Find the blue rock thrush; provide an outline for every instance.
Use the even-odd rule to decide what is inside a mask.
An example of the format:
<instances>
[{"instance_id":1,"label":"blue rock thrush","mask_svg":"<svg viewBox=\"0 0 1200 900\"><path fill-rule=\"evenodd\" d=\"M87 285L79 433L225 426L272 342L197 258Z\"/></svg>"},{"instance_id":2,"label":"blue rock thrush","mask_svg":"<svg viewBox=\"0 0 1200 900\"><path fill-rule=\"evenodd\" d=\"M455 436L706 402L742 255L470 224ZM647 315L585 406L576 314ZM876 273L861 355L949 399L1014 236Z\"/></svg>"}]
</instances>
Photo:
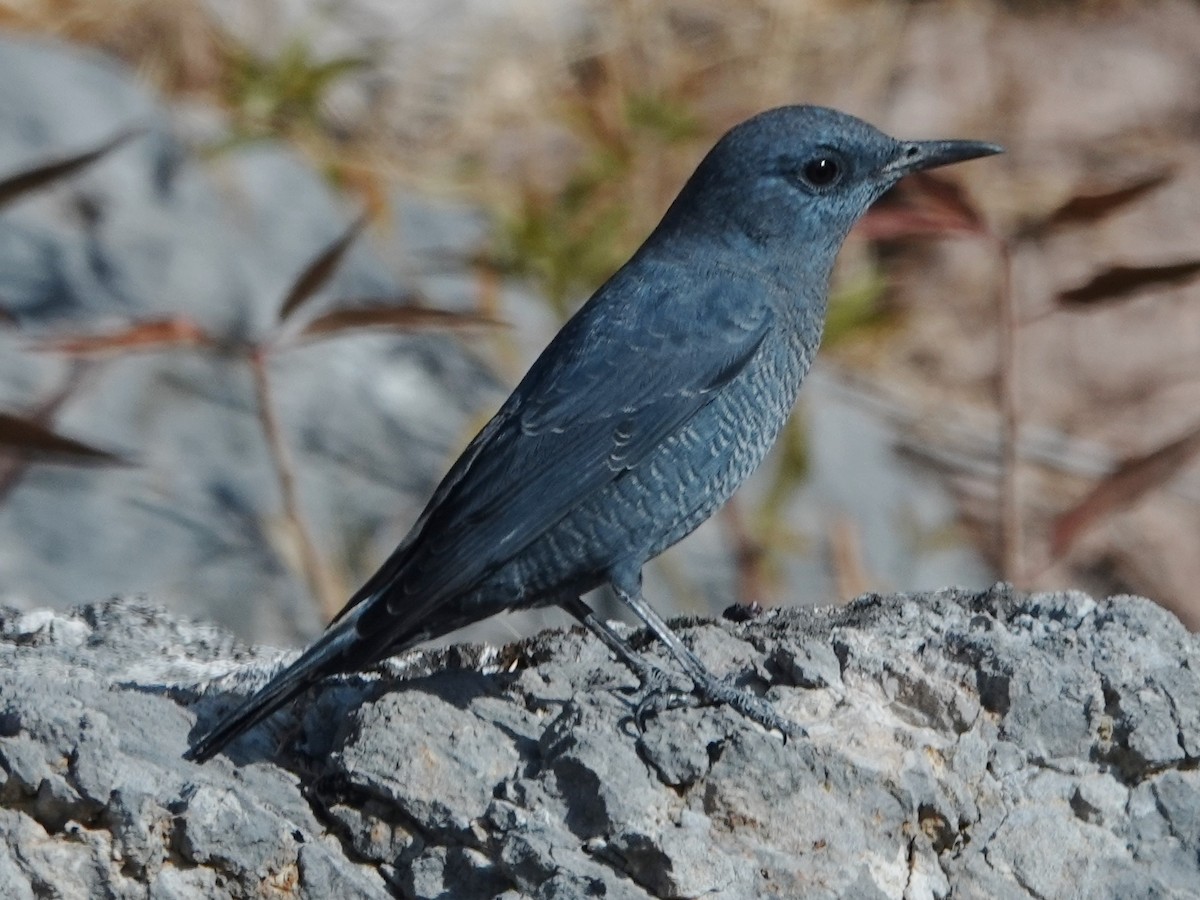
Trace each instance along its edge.
<instances>
[{"instance_id":1,"label":"blue rock thrush","mask_svg":"<svg viewBox=\"0 0 1200 900\"><path fill-rule=\"evenodd\" d=\"M201 761L324 676L359 670L415 644L505 610L558 604L580 620L639 676L645 689L637 720L683 698L671 677L639 656L583 603L581 594L606 583L664 644L691 680L690 692L702 701L725 704L785 736L797 729L761 698L716 679L646 602L641 593L641 567L711 516L762 461L784 424L821 338L831 267L848 230L873 202L907 173L1002 152L996 145L966 141L901 142L850 116L823 107L793 106L766 111L733 128L709 152L642 247L562 328L497 413L455 462L406 538L309 649L190 748L186 757Z\"/></svg>"}]
</instances>

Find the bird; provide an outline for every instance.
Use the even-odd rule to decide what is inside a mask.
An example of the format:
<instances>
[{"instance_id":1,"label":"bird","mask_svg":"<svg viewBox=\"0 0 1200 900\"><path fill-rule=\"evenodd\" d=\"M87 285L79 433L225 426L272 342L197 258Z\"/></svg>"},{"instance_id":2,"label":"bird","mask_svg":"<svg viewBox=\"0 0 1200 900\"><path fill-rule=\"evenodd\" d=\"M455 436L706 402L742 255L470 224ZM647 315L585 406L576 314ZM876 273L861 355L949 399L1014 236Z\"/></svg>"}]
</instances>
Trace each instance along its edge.
<instances>
[{"instance_id":1,"label":"bird","mask_svg":"<svg viewBox=\"0 0 1200 900\"><path fill-rule=\"evenodd\" d=\"M900 141L858 118L823 106L792 105L766 110L733 127L709 150L639 249L569 318L510 395L453 464L404 539L308 649L187 749L184 758L203 763L252 726L328 676L361 671L401 651L503 611L557 605L577 619L639 677L645 692L637 710L639 723L686 694L697 702L726 705L785 738L802 732L762 698L714 676L648 603L642 592L642 567L713 515L762 461L785 424L821 340L833 263L849 230L871 204L907 174L1003 152L999 145L969 140ZM664 645L687 678L672 675L646 660L581 598L604 584Z\"/></svg>"}]
</instances>

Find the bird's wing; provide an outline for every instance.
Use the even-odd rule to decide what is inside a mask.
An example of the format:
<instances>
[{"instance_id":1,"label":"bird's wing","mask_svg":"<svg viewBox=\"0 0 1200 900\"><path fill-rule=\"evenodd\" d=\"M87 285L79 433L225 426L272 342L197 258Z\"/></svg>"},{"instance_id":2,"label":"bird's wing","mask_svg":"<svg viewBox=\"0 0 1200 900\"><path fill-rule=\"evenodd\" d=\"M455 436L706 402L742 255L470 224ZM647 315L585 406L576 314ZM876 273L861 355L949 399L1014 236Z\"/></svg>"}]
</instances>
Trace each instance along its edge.
<instances>
[{"instance_id":1,"label":"bird's wing","mask_svg":"<svg viewBox=\"0 0 1200 900\"><path fill-rule=\"evenodd\" d=\"M714 392L744 369L768 333L773 318L765 297L730 279L706 279L705 286L692 292L651 287L657 278L614 278L564 327L499 412L474 439L440 485L407 540L347 606L384 596L388 613L411 622L443 599L462 593L534 541L587 496L631 468L709 402Z\"/></svg>"}]
</instances>

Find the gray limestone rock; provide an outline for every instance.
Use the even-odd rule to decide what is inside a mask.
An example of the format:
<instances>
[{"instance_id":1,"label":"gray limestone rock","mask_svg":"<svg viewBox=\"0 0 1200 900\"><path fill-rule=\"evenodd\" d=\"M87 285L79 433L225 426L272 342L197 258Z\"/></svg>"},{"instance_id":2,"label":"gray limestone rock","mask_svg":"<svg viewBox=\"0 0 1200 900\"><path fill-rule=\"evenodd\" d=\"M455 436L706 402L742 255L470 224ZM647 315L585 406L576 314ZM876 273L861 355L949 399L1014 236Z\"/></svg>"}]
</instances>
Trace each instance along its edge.
<instances>
[{"instance_id":1,"label":"gray limestone rock","mask_svg":"<svg viewBox=\"0 0 1200 900\"><path fill-rule=\"evenodd\" d=\"M1138 597L1093 600L1078 593L1024 595L999 585L990 591L864 597L842 608L775 610L746 623L682 621L679 631L715 669L766 694L808 734L787 743L721 708L674 709L653 718L641 735L630 720L632 681L589 635L552 631L501 649L467 645L411 653L371 672L325 683L203 767L181 760L189 736L266 679L288 654L240 647L221 631L118 600L65 613L4 611L0 616L0 896L237 897L286 893L304 897L508 898L981 897L1187 897L1200 881L1200 772L1196 758L1200 644L1168 613ZM667 665L656 644L646 651Z\"/></svg>"}]
</instances>

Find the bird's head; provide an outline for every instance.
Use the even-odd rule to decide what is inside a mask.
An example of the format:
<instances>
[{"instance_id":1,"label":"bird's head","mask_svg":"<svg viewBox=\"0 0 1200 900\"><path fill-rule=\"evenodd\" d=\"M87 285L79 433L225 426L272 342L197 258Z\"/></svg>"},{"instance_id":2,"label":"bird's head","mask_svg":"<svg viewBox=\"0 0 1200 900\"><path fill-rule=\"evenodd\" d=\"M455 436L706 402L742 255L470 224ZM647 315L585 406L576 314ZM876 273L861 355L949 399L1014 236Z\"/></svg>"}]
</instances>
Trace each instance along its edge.
<instances>
[{"instance_id":1,"label":"bird's head","mask_svg":"<svg viewBox=\"0 0 1200 900\"><path fill-rule=\"evenodd\" d=\"M670 209L655 235L690 241L697 237L728 248L744 259L749 254L786 268L785 260L827 270L849 229L871 204L906 174L1002 152L1000 146L972 141L899 141L850 115L820 106L787 106L766 111L729 130L709 152Z\"/></svg>"}]
</instances>

